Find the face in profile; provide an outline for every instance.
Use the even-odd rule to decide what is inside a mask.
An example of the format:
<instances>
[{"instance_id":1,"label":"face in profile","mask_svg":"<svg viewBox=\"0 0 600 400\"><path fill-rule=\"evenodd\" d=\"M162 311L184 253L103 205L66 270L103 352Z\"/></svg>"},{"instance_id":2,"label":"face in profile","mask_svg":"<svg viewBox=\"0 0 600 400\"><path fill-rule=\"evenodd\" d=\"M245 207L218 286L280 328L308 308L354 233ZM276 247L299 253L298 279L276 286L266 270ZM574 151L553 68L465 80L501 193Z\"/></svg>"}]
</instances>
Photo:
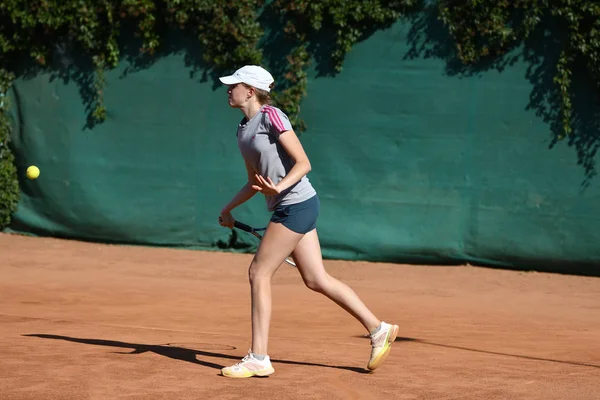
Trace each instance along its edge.
<instances>
[{"instance_id":1,"label":"face in profile","mask_svg":"<svg viewBox=\"0 0 600 400\"><path fill-rule=\"evenodd\" d=\"M227 89L228 97L228 101L230 106L236 108L240 107L247 101L248 97L248 93L250 89L244 85L240 83L236 84L228 85L228 91Z\"/></svg>"}]
</instances>

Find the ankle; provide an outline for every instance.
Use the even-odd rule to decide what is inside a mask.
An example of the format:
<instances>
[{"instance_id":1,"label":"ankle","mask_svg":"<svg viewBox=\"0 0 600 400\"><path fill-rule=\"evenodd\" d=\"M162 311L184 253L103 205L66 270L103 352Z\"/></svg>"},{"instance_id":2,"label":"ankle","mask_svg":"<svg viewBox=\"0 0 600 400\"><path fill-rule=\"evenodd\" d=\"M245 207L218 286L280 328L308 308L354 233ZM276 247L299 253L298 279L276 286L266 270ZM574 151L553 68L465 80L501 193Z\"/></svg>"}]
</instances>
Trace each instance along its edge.
<instances>
[{"instance_id":1,"label":"ankle","mask_svg":"<svg viewBox=\"0 0 600 400\"><path fill-rule=\"evenodd\" d=\"M382 322L384 321L380 321L375 327L373 327L369 330L369 334L372 335L373 335L379 332L382 328L384 323Z\"/></svg>"},{"instance_id":2,"label":"ankle","mask_svg":"<svg viewBox=\"0 0 600 400\"><path fill-rule=\"evenodd\" d=\"M268 356L267 354L260 354L252 352L251 353L252 357L260 361L264 361Z\"/></svg>"}]
</instances>

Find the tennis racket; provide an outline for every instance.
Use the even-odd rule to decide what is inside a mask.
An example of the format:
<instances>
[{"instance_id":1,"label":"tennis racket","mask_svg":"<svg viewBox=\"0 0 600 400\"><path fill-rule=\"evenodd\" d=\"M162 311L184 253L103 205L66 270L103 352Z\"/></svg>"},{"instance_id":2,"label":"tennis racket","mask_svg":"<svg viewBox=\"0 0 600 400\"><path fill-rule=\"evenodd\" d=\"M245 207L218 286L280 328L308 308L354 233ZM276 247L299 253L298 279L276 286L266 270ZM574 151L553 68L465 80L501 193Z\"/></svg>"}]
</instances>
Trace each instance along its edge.
<instances>
[{"instance_id":1,"label":"tennis racket","mask_svg":"<svg viewBox=\"0 0 600 400\"><path fill-rule=\"evenodd\" d=\"M259 232L265 231L267 229L265 228L255 228L241 222L237 221L234 222L234 227L251 234L253 235L260 240L262 240L262 236ZM296 265L291 256L288 256L285 260L285 262L294 267L296 267Z\"/></svg>"}]
</instances>

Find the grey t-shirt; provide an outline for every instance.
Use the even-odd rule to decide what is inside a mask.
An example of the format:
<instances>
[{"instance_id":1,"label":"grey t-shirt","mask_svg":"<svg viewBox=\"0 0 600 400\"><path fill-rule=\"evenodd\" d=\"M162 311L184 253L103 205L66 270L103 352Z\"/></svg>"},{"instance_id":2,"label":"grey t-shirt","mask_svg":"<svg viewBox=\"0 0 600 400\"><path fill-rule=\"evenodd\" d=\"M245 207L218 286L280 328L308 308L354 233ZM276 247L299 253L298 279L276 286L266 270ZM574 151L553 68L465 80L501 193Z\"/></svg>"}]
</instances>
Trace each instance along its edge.
<instances>
[{"instance_id":1,"label":"grey t-shirt","mask_svg":"<svg viewBox=\"0 0 600 400\"><path fill-rule=\"evenodd\" d=\"M292 126L286 114L276 107L264 105L254 117L247 121L244 117L238 126L237 132L238 146L243 157L252 172L261 175L265 178L269 177L276 184L284 178L294 165L294 161L287 153L279 141L279 135L287 130L291 130ZM301 180L284 191L275 196L265 196L268 210L272 211L279 205L295 204L311 198L317 193L305 175Z\"/></svg>"}]
</instances>

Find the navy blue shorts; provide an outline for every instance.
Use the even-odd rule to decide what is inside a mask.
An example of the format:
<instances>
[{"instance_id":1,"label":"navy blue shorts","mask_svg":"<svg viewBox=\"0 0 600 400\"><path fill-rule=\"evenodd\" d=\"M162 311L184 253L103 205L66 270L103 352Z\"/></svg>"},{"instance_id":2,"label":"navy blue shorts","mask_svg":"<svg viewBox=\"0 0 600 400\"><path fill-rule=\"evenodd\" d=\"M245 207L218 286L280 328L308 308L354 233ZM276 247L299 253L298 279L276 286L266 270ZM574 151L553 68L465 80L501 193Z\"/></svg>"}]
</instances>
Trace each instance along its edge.
<instances>
[{"instance_id":1,"label":"navy blue shorts","mask_svg":"<svg viewBox=\"0 0 600 400\"><path fill-rule=\"evenodd\" d=\"M281 205L277 206L273 213L271 220L272 222L281 223L289 229L297 233L305 234L315 229L320 207L320 201L318 195L316 195L300 203L285 205Z\"/></svg>"}]
</instances>

